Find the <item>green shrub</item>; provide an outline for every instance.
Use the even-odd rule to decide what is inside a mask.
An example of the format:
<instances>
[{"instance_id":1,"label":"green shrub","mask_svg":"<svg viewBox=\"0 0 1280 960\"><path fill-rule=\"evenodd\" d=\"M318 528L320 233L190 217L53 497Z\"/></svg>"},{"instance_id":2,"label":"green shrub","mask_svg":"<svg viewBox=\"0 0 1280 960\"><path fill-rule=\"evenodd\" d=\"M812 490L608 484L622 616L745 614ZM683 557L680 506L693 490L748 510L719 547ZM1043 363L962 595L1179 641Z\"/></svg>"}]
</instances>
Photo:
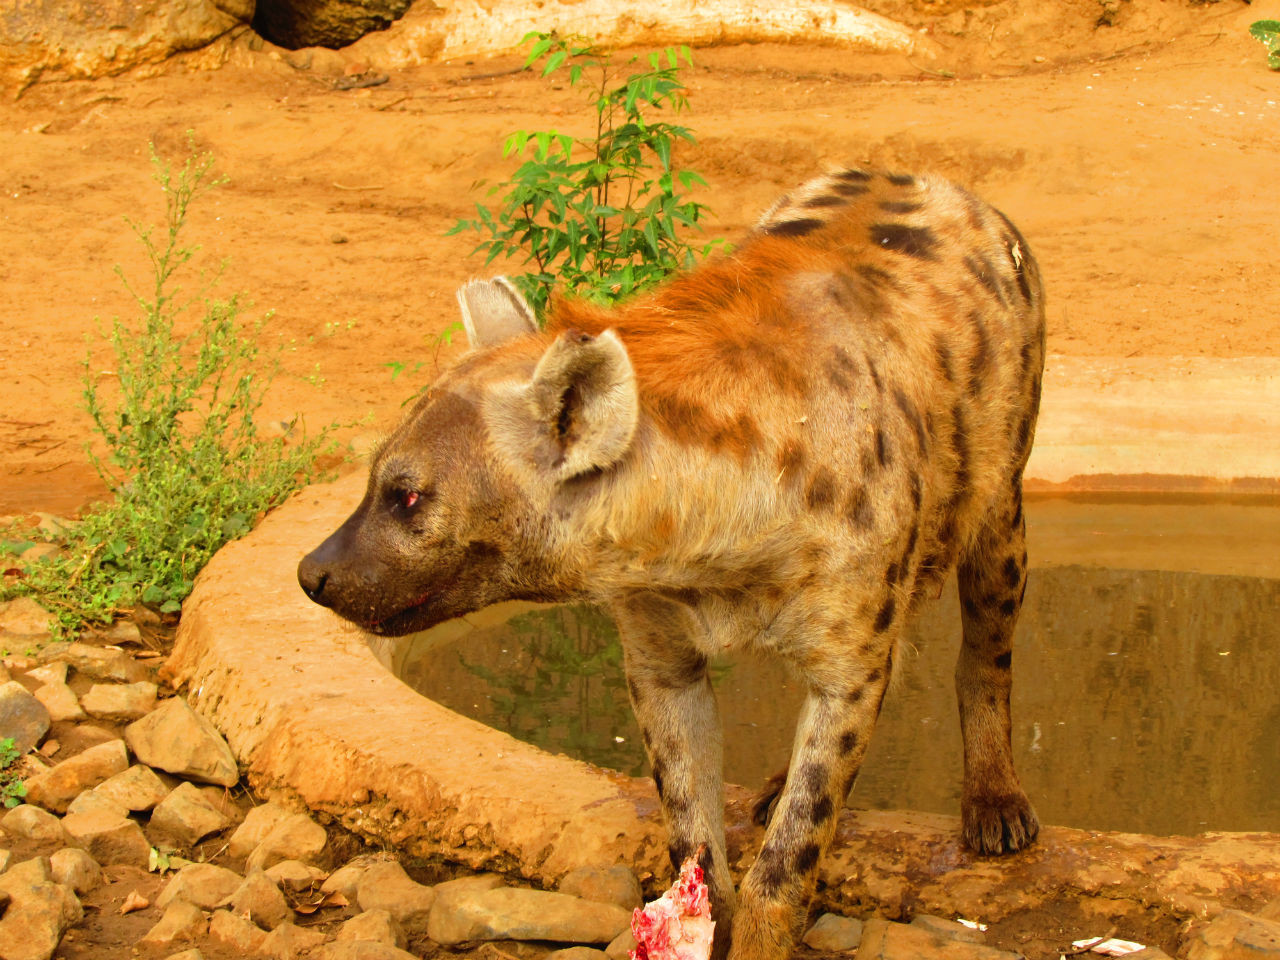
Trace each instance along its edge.
<instances>
[{"instance_id":1,"label":"green shrub","mask_svg":"<svg viewBox=\"0 0 1280 960\"><path fill-rule=\"evenodd\" d=\"M0 739L0 799L6 808L15 807L22 803L26 795L25 783L18 779L16 765L21 756L16 748L14 737Z\"/></svg>"},{"instance_id":2,"label":"green shrub","mask_svg":"<svg viewBox=\"0 0 1280 960\"><path fill-rule=\"evenodd\" d=\"M1261 20L1253 23L1250 27L1250 34L1265 45L1268 51L1268 66L1274 70L1280 70L1280 21L1274 20Z\"/></svg>"},{"instance_id":3,"label":"green shrub","mask_svg":"<svg viewBox=\"0 0 1280 960\"><path fill-rule=\"evenodd\" d=\"M176 281L199 249L182 241L190 204L226 181L213 175L212 156L191 154L177 171L152 150L153 175L166 199L166 219L159 229L127 221L142 244L151 268L145 289L131 284L119 267L116 271L135 301L140 315L132 323L115 318L104 333L114 355L110 390L100 386L91 351L84 362L83 397L88 413L110 452L105 461L89 454L114 498L91 509L68 533L67 557L36 564L9 592L31 592L56 615L63 633L88 623L105 621L141 602L165 612L178 611L198 571L221 545L248 532L265 512L283 501L309 475L329 429L308 438L297 423L300 439L287 443L284 436L263 437L254 419L278 370L278 354L262 356L257 341L268 315L248 325L240 321L241 297L219 300L209 297L217 277L188 300Z\"/></svg>"},{"instance_id":4,"label":"green shrub","mask_svg":"<svg viewBox=\"0 0 1280 960\"><path fill-rule=\"evenodd\" d=\"M693 246L684 237L706 213L705 206L687 198L688 190L706 183L698 173L674 166L673 150L681 142L695 142L688 128L653 118L659 111L681 112L687 104L680 63L691 64L689 47L670 48L647 55L648 68L621 78L612 58L585 39L535 33L523 38L533 44L525 67L541 62L543 77L567 72L569 86L587 91L595 117L595 135L579 139L555 130L516 131L505 140L504 157L530 155L509 179L491 188L489 194L502 194L495 210L478 203L476 220L460 220L448 233L474 231L488 236L472 252L485 252L487 262L519 254L535 268L514 280L540 316L557 281L578 295L607 303L654 284L674 270L691 265L722 241Z\"/></svg>"}]
</instances>

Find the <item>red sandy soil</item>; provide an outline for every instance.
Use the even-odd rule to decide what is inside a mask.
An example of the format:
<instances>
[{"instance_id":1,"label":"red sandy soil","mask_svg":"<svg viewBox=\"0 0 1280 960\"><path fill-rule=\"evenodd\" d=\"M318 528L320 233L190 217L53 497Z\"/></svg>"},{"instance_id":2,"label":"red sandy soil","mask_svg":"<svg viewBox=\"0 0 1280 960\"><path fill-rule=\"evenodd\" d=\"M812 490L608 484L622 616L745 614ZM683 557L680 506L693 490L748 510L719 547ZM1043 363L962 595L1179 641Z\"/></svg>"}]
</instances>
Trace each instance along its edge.
<instances>
[{"instance_id":1,"label":"red sandy soil","mask_svg":"<svg viewBox=\"0 0 1280 960\"><path fill-rule=\"evenodd\" d=\"M194 209L189 228L211 263L228 258L223 292L243 291L260 312L273 309L265 344L283 348L284 371L270 397L263 420L284 420L303 410L309 424L371 418L343 436L385 429L410 394L458 347L436 348L435 337L457 318L452 293L468 276L487 273L468 236L443 235L485 192L474 181L500 179L512 168L501 156L501 138L516 128L588 130L581 95L514 69L519 58L455 62L394 71L384 86L341 92L296 55L250 51L247 41L232 64L214 71L176 60L157 75L33 86L0 105L0 515L39 510L73 514L103 490L83 450L92 433L80 399L87 339L95 351L88 370L109 388L112 362L94 320L134 314L112 267L145 284L139 247L121 217L157 222L163 198L148 178L147 141L168 157L181 157L186 129L231 180ZM692 108L685 120L700 140L679 159L710 181L708 234L737 238L778 194L832 164L852 162L943 172L988 196L1023 228L1048 280L1051 353L1113 357L1276 355L1274 189L1280 154L1280 74L1267 70L1264 49L1245 32L1251 20L1280 16L1277 0L1192 5L1182 0L1115 0L1113 26L1095 26L1105 8L1094 0L1008 1L964 11L955 4L886 0L874 7L927 32L943 52L936 59L864 54L834 48L762 45L701 49L687 79ZM408 367L394 381L388 364Z\"/></svg>"}]
</instances>

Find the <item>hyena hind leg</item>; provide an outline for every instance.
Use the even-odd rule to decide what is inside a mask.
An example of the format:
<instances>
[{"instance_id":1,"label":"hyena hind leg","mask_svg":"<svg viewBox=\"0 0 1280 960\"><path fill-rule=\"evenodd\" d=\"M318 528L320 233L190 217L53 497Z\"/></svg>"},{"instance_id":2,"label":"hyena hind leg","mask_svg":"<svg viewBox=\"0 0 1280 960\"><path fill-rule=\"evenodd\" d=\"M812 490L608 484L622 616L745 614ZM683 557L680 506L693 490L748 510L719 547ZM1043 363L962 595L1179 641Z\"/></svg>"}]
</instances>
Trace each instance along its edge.
<instances>
[{"instance_id":1,"label":"hyena hind leg","mask_svg":"<svg viewBox=\"0 0 1280 960\"><path fill-rule=\"evenodd\" d=\"M1017 777L1012 756L1010 706L1012 639L1025 590L1027 566L1021 484L1015 481L1007 498L991 510L981 534L959 564L958 577L962 613L963 641L956 668L955 680L960 713L964 755L962 806L963 839L968 847L982 854L1010 853L1030 845L1039 830L1038 819Z\"/></svg>"}]
</instances>

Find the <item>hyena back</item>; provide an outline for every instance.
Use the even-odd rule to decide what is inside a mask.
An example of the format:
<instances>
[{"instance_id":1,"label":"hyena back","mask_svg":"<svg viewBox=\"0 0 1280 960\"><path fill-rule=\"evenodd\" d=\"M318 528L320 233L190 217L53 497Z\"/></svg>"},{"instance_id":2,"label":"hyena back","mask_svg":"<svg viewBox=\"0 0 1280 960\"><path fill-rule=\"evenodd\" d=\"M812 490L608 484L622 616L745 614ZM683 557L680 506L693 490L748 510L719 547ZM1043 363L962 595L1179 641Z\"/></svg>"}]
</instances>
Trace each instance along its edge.
<instances>
[{"instance_id":1,"label":"hyena back","mask_svg":"<svg viewBox=\"0 0 1280 960\"><path fill-rule=\"evenodd\" d=\"M628 686L668 825L673 865L706 843L705 867L718 926L716 955L741 960L770 960L788 955L814 887L818 863L865 752L893 665L896 644L912 606L957 568L964 638L956 670L964 752L962 823L965 843L982 854L1018 850L1033 840L1039 824L1013 770L1009 710L1011 638L1025 588L1026 560L1021 484L1038 410L1044 350L1043 294L1038 268L1018 230L999 212L945 180L844 169L812 181L775 205L739 249L614 310L562 302L539 333L520 295L503 279L465 286L458 296L473 349L431 388L372 459L368 492L352 518L301 563L298 576L308 595L375 633L402 634L503 599L590 600L608 605L621 630ZM711 655L732 650L767 651L790 662L808 684L788 772L756 860L735 896L724 853L720 726L707 668Z\"/></svg>"}]
</instances>

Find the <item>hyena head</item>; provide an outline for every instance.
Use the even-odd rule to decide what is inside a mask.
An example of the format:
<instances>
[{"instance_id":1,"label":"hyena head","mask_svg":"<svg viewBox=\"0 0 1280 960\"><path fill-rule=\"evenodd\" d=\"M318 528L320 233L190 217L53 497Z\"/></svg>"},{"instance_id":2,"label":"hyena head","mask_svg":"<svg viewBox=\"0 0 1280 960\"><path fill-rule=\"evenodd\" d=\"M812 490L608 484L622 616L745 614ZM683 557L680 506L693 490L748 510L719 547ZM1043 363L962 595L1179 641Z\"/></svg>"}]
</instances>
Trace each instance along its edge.
<instances>
[{"instance_id":1,"label":"hyena head","mask_svg":"<svg viewBox=\"0 0 1280 960\"><path fill-rule=\"evenodd\" d=\"M577 595L584 578L574 534L565 527L565 497L589 496L602 477L627 456L639 416L635 378L624 346L610 331L593 337L571 329L552 339L538 334L531 310L508 281L470 282L458 295L472 352L434 383L372 458L366 495L351 517L298 565L299 582L307 596L373 633L400 636L505 599L560 601Z\"/></svg>"}]
</instances>

